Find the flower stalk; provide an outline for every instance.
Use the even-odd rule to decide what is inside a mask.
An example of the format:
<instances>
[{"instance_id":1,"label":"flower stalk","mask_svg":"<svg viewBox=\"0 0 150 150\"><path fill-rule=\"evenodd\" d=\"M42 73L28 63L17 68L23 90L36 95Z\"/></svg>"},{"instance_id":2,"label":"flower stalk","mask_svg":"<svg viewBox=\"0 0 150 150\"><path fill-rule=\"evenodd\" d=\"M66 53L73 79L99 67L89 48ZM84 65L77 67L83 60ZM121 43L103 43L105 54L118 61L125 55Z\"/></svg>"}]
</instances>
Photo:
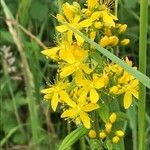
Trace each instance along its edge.
<instances>
[{"instance_id":1,"label":"flower stalk","mask_svg":"<svg viewBox=\"0 0 150 150\"><path fill-rule=\"evenodd\" d=\"M146 74L146 70L147 56L147 36L148 18L148 0L140 0L140 26L139 30L140 34L139 43L139 70L144 74ZM138 105L139 103L138 112L138 144L139 150L144 150L145 148L145 112L146 94L146 87L141 83L140 82L139 89L139 98Z\"/></svg>"}]
</instances>

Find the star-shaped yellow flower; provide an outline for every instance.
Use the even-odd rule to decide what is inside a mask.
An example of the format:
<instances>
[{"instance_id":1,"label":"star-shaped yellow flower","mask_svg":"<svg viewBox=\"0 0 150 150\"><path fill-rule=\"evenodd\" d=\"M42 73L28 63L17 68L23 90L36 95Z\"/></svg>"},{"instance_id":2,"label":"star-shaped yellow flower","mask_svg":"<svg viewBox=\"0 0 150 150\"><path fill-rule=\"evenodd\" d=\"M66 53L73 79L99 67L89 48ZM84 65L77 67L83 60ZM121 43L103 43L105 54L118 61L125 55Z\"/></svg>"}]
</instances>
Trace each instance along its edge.
<instances>
[{"instance_id":1,"label":"star-shaped yellow flower","mask_svg":"<svg viewBox=\"0 0 150 150\"><path fill-rule=\"evenodd\" d=\"M63 78L68 76L74 73L76 74L77 73L82 74L82 72L84 72L88 74L92 71L85 62L88 56L88 51L83 49L75 44L73 45L71 45L65 49L60 51L59 56L60 54L60 59L61 59L65 62L63 66L61 68L60 77Z\"/></svg>"},{"instance_id":2,"label":"star-shaped yellow flower","mask_svg":"<svg viewBox=\"0 0 150 150\"><path fill-rule=\"evenodd\" d=\"M60 92L63 92L61 91L65 92L65 89L68 87L69 83L67 83L60 81L62 82L58 82L54 84L56 85L50 85L50 88L47 88L40 91L44 94L45 94L44 97L44 99L49 100L47 99L51 99L51 106L54 111L56 111L56 110L58 103L59 101L60 103Z\"/></svg>"},{"instance_id":3,"label":"star-shaped yellow flower","mask_svg":"<svg viewBox=\"0 0 150 150\"><path fill-rule=\"evenodd\" d=\"M92 25L92 23L90 19L84 19L83 21L81 17L78 13L77 15L74 11L73 12L71 8L74 6L67 3L66 2L63 6L64 16L65 14L66 20L63 16L59 15L57 16L58 20L58 21L62 21L62 20L69 23L70 26L78 30L80 30L84 28L86 28ZM67 38L68 42L72 43L72 38L74 34L75 38L76 39L78 44L81 45L83 44L84 40L82 37L77 34L72 32L66 25L59 25L61 26L57 26L56 29L58 31L62 33L67 32ZM59 18L64 18L62 19Z\"/></svg>"},{"instance_id":4,"label":"star-shaped yellow flower","mask_svg":"<svg viewBox=\"0 0 150 150\"><path fill-rule=\"evenodd\" d=\"M93 79L91 80L85 79L81 80L77 83L80 87L81 86L83 93L82 91L81 96L82 94L84 95L88 95L89 92L90 99L92 103L96 103L99 99L99 92L98 94L97 90L104 87L108 84L108 80L109 80L107 75L105 74L104 74L100 77L99 75L95 74L93 74Z\"/></svg>"},{"instance_id":5,"label":"star-shaped yellow flower","mask_svg":"<svg viewBox=\"0 0 150 150\"><path fill-rule=\"evenodd\" d=\"M65 92L61 92L61 97L64 102L70 107L64 111L61 116L62 118L75 119L76 122L77 120L79 124L80 120L86 128L90 128L91 127L90 118L88 114L88 112L90 112L94 110L99 108L99 105L94 103L89 103L86 101L86 97L81 96L76 100L75 101L73 96L72 100Z\"/></svg>"}]
</instances>

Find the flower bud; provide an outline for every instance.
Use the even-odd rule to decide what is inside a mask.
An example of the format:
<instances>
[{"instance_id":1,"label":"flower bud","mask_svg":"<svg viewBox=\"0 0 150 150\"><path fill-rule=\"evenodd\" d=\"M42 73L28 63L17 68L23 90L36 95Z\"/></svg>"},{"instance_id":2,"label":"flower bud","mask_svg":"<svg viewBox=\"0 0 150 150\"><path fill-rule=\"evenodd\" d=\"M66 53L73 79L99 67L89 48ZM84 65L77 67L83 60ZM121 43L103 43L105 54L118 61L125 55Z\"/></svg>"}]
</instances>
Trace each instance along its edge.
<instances>
[{"instance_id":1,"label":"flower bud","mask_svg":"<svg viewBox=\"0 0 150 150\"><path fill-rule=\"evenodd\" d=\"M127 45L131 42L130 41L129 39L124 39L120 41L120 44L123 45Z\"/></svg>"},{"instance_id":2,"label":"flower bud","mask_svg":"<svg viewBox=\"0 0 150 150\"><path fill-rule=\"evenodd\" d=\"M124 132L122 130L118 130L114 133L119 137L123 137L124 136Z\"/></svg>"},{"instance_id":3,"label":"flower bud","mask_svg":"<svg viewBox=\"0 0 150 150\"><path fill-rule=\"evenodd\" d=\"M119 137L118 136L114 136L112 140L112 144L113 143L115 144L119 142Z\"/></svg>"},{"instance_id":4,"label":"flower bud","mask_svg":"<svg viewBox=\"0 0 150 150\"><path fill-rule=\"evenodd\" d=\"M116 113L112 113L109 118L109 120L112 124L113 123L116 121L117 117Z\"/></svg>"},{"instance_id":5,"label":"flower bud","mask_svg":"<svg viewBox=\"0 0 150 150\"><path fill-rule=\"evenodd\" d=\"M99 43L101 47L105 47L109 45L110 42L109 37L105 36L100 40L100 42Z\"/></svg>"},{"instance_id":6,"label":"flower bud","mask_svg":"<svg viewBox=\"0 0 150 150\"><path fill-rule=\"evenodd\" d=\"M128 25L124 24L120 26L118 30L119 33L122 33L126 31L127 27L127 26Z\"/></svg>"},{"instance_id":7,"label":"flower bud","mask_svg":"<svg viewBox=\"0 0 150 150\"><path fill-rule=\"evenodd\" d=\"M95 21L94 26L96 29L101 29L102 25L102 23L100 22L96 22Z\"/></svg>"},{"instance_id":8,"label":"flower bud","mask_svg":"<svg viewBox=\"0 0 150 150\"><path fill-rule=\"evenodd\" d=\"M88 134L89 137L92 138L96 138L96 131L94 130L90 130Z\"/></svg>"},{"instance_id":9,"label":"flower bud","mask_svg":"<svg viewBox=\"0 0 150 150\"><path fill-rule=\"evenodd\" d=\"M118 44L119 40L117 36L113 36L109 37L109 44L112 46L116 46Z\"/></svg>"},{"instance_id":10,"label":"flower bud","mask_svg":"<svg viewBox=\"0 0 150 150\"><path fill-rule=\"evenodd\" d=\"M96 32L95 31L91 31L93 32L90 32L90 37L93 41L94 40L96 36Z\"/></svg>"},{"instance_id":11,"label":"flower bud","mask_svg":"<svg viewBox=\"0 0 150 150\"><path fill-rule=\"evenodd\" d=\"M101 138L103 140L105 137L106 139L107 134L103 131L99 133L100 140Z\"/></svg>"},{"instance_id":12,"label":"flower bud","mask_svg":"<svg viewBox=\"0 0 150 150\"><path fill-rule=\"evenodd\" d=\"M112 128L112 124L109 122L108 121L105 125L105 131L108 133L110 133Z\"/></svg>"}]
</instances>

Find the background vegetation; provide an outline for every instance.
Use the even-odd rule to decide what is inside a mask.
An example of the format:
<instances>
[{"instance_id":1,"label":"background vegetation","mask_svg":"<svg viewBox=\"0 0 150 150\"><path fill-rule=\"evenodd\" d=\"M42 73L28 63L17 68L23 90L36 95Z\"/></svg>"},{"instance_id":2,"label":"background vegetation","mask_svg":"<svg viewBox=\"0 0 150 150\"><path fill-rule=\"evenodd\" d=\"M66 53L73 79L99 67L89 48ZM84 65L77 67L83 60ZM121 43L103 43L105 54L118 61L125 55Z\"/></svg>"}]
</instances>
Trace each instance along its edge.
<instances>
[{"instance_id":1,"label":"background vegetation","mask_svg":"<svg viewBox=\"0 0 150 150\"><path fill-rule=\"evenodd\" d=\"M36 144L36 149L49 150L55 150L63 139L71 130L75 129L74 125L67 129L67 122L64 122L60 117L59 112L54 113L49 106L49 103L43 100L40 90L48 83L52 81L56 73L57 66L51 61L47 59L40 53L44 48L46 46L50 47L55 45L56 33L54 26L57 24L55 18L51 15L56 15L58 11L58 5L56 0L5 0L6 7L4 8L1 4L0 15L0 89L0 138L1 142L0 145L1 149L12 150L32 149ZM126 23L128 26L127 36L131 41L130 45L126 48L122 48L119 52L120 57L129 56L129 58L133 60L136 66L138 66L139 52L139 0L119 0L118 15L121 23ZM126 112L129 118L126 128L125 143L126 150L137 150L137 105L133 106ZM147 150L150 146L150 91L147 90L146 113L146 134L145 141ZM147 76L150 76L150 51L147 54L148 57L147 64ZM148 50L150 49L150 20L149 18L148 33ZM74 148L79 149L80 142L74 145ZM90 146L87 143L86 148L90 150ZM7 19L7 15L12 17L11 19ZM80 0L81 3L84 3L84 0ZM68 2L72 2L71 0L67 0ZM150 8L150 0L149 2L149 10Z\"/></svg>"}]
</instances>

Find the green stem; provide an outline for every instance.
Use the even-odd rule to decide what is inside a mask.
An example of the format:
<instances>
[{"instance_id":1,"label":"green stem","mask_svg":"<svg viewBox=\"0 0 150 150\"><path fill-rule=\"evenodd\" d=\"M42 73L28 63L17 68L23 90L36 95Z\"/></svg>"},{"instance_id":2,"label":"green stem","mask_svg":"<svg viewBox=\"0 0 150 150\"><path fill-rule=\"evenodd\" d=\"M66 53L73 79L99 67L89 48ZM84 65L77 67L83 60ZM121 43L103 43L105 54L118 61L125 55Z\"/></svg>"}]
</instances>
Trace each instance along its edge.
<instances>
[{"instance_id":1,"label":"green stem","mask_svg":"<svg viewBox=\"0 0 150 150\"><path fill-rule=\"evenodd\" d=\"M144 74L146 74L146 66L147 56L146 58L147 52L147 33L148 15L148 0L140 0L140 31L139 48L139 70ZM144 150L145 148L145 111L146 93L146 87L140 83L139 90L139 98L138 105L139 103L138 114L138 146L139 150Z\"/></svg>"},{"instance_id":2,"label":"green stem","mask_svg":"<svg viewBox=\"0 0 150 150\"><path fill-rule=\"evenodd\" d=\"M62 6L64 2L64 0L57 0L58 4L59 12L59 14L62 14L63 13Z\"/></svg>"},{"instance_id":3,"label":"green stem","mask_svg":"<svg viewBox=\"0 0 150 150\"><path fill-rule=\"evenodd\" d=\"M118 10L118 0L115 0L115 15L117 18Z\"/></svg>"},{"instance_id":4,"label":"green stem","mask_svg":"<svg viewBox=\"0 0 150 150\"><path fill-rule=\"evenodd\" d=\"M7 61L3 59L2 63L3 61L3 65L4 75L5 75L8 86L10 93L11 98L12 98L13 103L14 111L17 121L18 125L22 125L21 124L21 121L18 113L17 106L16 104L14 95L13 90L11 84L10 77L9 79L8 67L6 62ZM20 126L20 130L21 132L25 137L25 134L24 129Z\"/></svg>"}]
</instances>

